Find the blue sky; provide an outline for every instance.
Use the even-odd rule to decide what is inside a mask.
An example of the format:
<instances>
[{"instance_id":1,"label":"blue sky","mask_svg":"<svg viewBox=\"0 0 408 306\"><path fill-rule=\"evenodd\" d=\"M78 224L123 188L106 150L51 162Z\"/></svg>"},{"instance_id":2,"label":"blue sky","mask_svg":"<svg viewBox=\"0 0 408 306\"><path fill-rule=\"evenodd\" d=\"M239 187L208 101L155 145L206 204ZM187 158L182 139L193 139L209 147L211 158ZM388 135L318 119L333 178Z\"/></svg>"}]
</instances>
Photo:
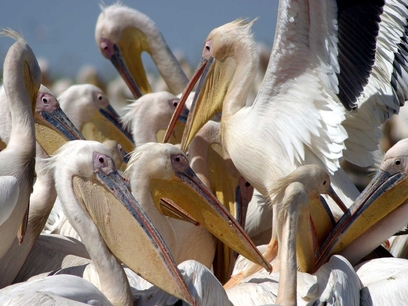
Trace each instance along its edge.
<instances>
[{"instance_id":1,"label":"blue sky","mask_svg":"<svg viewBox=\"0 0 408 306\"><path fill-rule=\"evenodd\" d=\"M2 0L0 11L0 28L8 27L23 34L37 56L49 60L51 75L63 77L73 77L83 65L89 64L94 66L108 79L116 74L110 62L103 58L96 45L94 37L94 31L97 18L100 12L99 0L38 0L34 1L12 0ZM259 18L252 29L256 40L271 45L273 41L278 0L210 0L201 2L190 0L150 0L140 1L122 0L123 4L138 10L144 13L154 20L172 50L182 50L186 55L189 62L194 66L198 63L203 42L209 32L214 28L237 18ZM0 38L0 59L3 64L5 54L13 41L9 38ZM107 6L114 1L104 0Z\"/></svg>"}]
</instances>

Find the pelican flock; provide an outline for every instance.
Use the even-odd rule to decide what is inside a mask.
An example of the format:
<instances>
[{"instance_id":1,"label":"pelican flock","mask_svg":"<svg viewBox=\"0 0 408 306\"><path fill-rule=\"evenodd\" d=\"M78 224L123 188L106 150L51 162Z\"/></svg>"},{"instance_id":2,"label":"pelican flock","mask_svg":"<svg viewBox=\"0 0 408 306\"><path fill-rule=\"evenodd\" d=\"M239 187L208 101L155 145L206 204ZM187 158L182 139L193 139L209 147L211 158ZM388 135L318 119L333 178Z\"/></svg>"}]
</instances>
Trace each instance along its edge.
<instances>
[{"instance_id":1,"label":"pelican flock","mask_svg":"<svg viewBox=\"0 0 408 306\"><path fill-rule=\"evenodd\" d=\"M202 57L195 71L170 49L155 22L137 8L118 3L102 5L95 26L96 55L107 59L116 67L118 79L107 86L94 76L57 91L40 59L23 36L11 29L2 29L0 39L12 41L4 59L0 103L0 305L255 305L408 305L406 234L401 233L408 225L408 140L387 139L387 126L404 105L408 95L408 2L403 0L353 1L329 0L280 0L273 46L261 48L254 38L252 27L256 21L240 16L208 31L208 36L202 38ZM374 175L364 179L370 182L360 190L344 162L372 171ZM143 52L150 56L160 76L156 83L143 61ZM118 95L111 99L103 89L111 87L118 93L125 87L135 100Z\"/></svg>"}]
</instances>

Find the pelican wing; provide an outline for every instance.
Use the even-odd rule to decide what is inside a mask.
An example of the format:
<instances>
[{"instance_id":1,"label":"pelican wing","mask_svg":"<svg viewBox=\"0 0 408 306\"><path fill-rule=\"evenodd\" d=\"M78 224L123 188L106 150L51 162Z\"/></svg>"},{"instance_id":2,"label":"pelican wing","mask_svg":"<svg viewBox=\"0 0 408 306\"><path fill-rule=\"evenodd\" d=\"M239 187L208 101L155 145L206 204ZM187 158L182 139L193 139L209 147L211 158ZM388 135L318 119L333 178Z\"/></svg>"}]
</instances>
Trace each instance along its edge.
<instances>
[{"instance_id":1,"label":"pelican wing","mask_svg":"<svg viewBox=\"0 0 408 306\"><path fill-rule=\"evenodd\" d=\"M315 155L327 165L327 169L331 174L339 168L338 160L342 155L345 148L346 131L341 125L344 120L345 109L340 102L348 109L356 108L354 103L362 91L374 63L375 49L375 42L378 32L379 15L382 11L381 5L372 3L364 4L358 2L348 5L340 5L333 1L311 1L299 3L286 0L280 2L278 21L275 36L275 40L266 74L254 104L259 111L256 117L274 118L270 126L274 131L279 131L275 141L282 144L295 165L311 158L305 151L305 147L310 149ZM361 34L354 34L361 29Z\"/></svg>"},{"instance_id":2,"label":"pelican wing","mask_svg":"<svg viewBox=\"0 0 408 306\"><path fill-rule=\"evenodd\" d=\"M408 49L406 35L407 27L408 9L407 4L401 3L403 1L389 1L384 7L384 12L381 16L380 30L378 35L376 57L374 66L367 85L364 89L364 93L357 99L359 111L347 114L346 119L343 124L349 136L345 142L347 149L344 153L344 157L352 163L365 167L373 164L375 156L367 160L368 153L377 150L379 139L383 135L379 126L389 119L394 114L398 114L400 106L403 106L408 95L407 54Z\"/></svg>"}]
</instances>

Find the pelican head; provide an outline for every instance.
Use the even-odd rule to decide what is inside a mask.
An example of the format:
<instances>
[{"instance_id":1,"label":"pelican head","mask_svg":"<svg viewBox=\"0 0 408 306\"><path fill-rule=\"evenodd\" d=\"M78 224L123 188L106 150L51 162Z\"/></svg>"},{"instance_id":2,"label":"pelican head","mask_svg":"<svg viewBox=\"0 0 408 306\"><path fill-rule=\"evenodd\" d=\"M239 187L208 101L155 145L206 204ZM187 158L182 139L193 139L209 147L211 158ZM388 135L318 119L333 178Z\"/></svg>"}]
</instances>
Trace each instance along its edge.
<instances>
[{"instance_id":1,"label":"pelican head","mask_svg":"<svg viewBox=\"0 0 408 306\"><path fill-rule=\"evenodd\" d=\"M89 140L94 140L102 142L108 139L115 140L122 145L124 149L128 152L132 151L134 147L133 138L129 130L123 127L120 121L120 117L110 104L106 95L96 86L90 84L72 85L57 98L61 107L73 123L80 131L85 138Z\"/></svg>"},{"instance_id":2,"label":"pelican head","mask_svg":"<svg viewBox=\"0 0 408 306\"><path fill-rule=\"evenodd\" d=\"M366 233L378 222L383 219L389 214L405 203L408 198L408 139L403 139L389 149L385 155L378 171L372 180L367 186L349 209L337 223L335 227L325 241L319 252L318 263L322 264L328 259L331 254L339 253L360 236ZM401 228L406 224L401 224Z\"/></svg>"},{"instance_id":3,"label":"pelican head","mask_svg":"<svg viewBox=\"0 0 408 306\"><path fill-rule=\"evenodd\" d=\"M181 108L195 84L200 79L190 111L185 129L181 146L182 150L185 151L195 135L207 121L220 112L226 112L230 113L239 110L234 108L227 110L223 109L223 104L224 100L229 93L229 88L235 81L240 89L232 93L230 99L237 97L243 87L251 85L247 82L243 84L239 83L241 79L240 75L250 73L255 75L259 58L256 48L255 42L251 33L251 28L254 21L250 22L243 20L237 20L226 24L211 31L204 44L201 61L182 96L179 106ZM174 126L176 118L181 110L177 109L169 125L164 141L166 140ZM246 65L239 65L239 61L243 54L252 57L253 61L245 58Z\"/></svg>"},{"instance_id":4,"label":"pelican head","mask_svg":"<svg viewBox=\"0 0 408 306\"><path fill-rule=\"evenodd\" d=\"M128 106L128 110L125 115L122 116L122 121L125 127L131 127L135 143L140 144L147 142L161 142L168 124L180 100L177 96L165 91L159 91L161 92L149 93L144 95ZM181 139L187 118L188 114L188 108L184 107L178 119L177 124L170 138L170 143L176 144L181 142Z\"/></svg>"},{"instance_id":5,"label":"pelican head","mask_svg":"<svg viewBox=\"0 0 408 306\"><path fill-rule=\"evenodd\" d=\"M303 210L305 215L301 220L303 229L301 231L310 233L309 239L304 239L298 240L297 254L299 270L303 272L314 272L315 266L315 254L319 247L335 225L335 221L330 209L325 201L320 195L325 194L329 195L333 200L341 206L345 206L334 191L331 185L330 178L327 172L315 164L308 165L303 165L282 179L278 180L271 191L272 199L272 203L282 203L287 187L294 182L300 183L307 194L307 210ZM303 237L306 235L303 232Z\"/></svg>"},{"instance_id":6,"label":"pelican head","mask_svg":"<svg viewBox=\"0 0 408 306\"><path fill-rule=\"evenodd\" d=\"M61 200L74 197L78 205L64 205L68 216L75 218L81 214L87 213L95 224L109 249L117 258L135 272L150 282L173 295L194 305L194 300L189 292L169 250L158 232L138 203L131 194L122 178L117 171L110 152L104 145L95 141L75 140L67 143L60 148L53 157L46 160L46 168L54 172L56 178L56 188ZM68 162L73 159L76 162Z\"/></svg>"},{"instance_id":7,"label":"pelican head","mask_svg":"<svg viewBox=\"0 0 408 306\"><path fill-rule=\"evenodd\" d=\"M138 178L142 173L148 176L149 186L153 200L158 210L164 214L159 204L161 198L168 198L173 201L195 220L205 227L215 236L236 251L254 262L256 262L271 271L270 263L266 262L242 228L208 188L202 182L191 168L188 160L185 154L175 146L170 144L152 143L148 143L137 146L130 159L127 170L131 182L132 188L141 188L143 184L138 184L141 178Z\"/></svg>"},{"instance_id":8,"label":"pelican head","mask_svg":"<svg viewBox=\"0 0 408 306\"><path fill-rule=\"evenodd\" d=\"M95 31L95 36L96 42L103 56L111 61L126 83L136 99L143 95L152 91L146 75L141 56L142 52L148 52L151 56L151 50L148 35L144 31L149 28L158 33L152 33L156 35L161 35L159 31L155 28L154 23L146 15L117 3L107 7L104 7L98 18ZM153 24L153 28L149 25Z\"/></svg>"},{"instance_id":9,"label":"pelican head","mask_svg":"<svg viewBox=\"0 0 408 306\"><path fill-rule=\"evenodd\" d=\"M61 109L56 97L45 86L41 85L36 101L36 110L34 114L36 134L36 139L41 146L48 155L52 155L58 148L68 141L73 140L85 139Z\"/></svg>"}]
</instances>

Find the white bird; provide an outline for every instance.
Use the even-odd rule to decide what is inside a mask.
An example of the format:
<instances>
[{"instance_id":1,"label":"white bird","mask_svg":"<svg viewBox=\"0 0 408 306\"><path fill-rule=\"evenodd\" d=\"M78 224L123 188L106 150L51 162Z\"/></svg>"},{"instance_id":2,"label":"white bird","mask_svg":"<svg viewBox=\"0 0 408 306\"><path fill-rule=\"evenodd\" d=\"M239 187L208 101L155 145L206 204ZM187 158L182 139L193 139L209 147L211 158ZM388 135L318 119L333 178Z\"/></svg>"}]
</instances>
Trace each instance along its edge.
<instances>
[{"instance_id":1,"label":"white bird","mask_svg":"<svg viewBox=\"0 0 408 306\"><path fill-rule=\"evenodd\" d=\"M125 113L121 119L124 126L129 128L132 132L134 143L138 145L149 142L161 142L164 136L165 131L179 102L180 98L166 91L160 91L162 92L147 93L127 106ZM173 132L169 142L175 144L180 143L185 125L178 124ZM189 111L185 108L179 119L185 122Z\"/></svg>"},{"instance_id":2,"label":"white bird","mask_svg":"<svg viewBox=\"0 0 408 306\"><path fill-rule=\"evenodd\" d=\"M24 239L24 243L20 245L17 238L15 238L9 249L0 260L0 272L2 276L0 280L0 288L10 285L13 281L23 265L30 251L41 232L45 224L49 214L57 197L52 174L44 170L43 165L45 163L37 158L47 158L48 156L37 143L36 150L36 155L37 159L35 165L36 179L34 185L33 192L30 197L30 208L26 233Z\"/></svg>"},{"instance_id":3,"label":"white bird","mask_svg":"<svg viewBox=\"0 0 408 306\"><path fill-rule=\"evenodd\" d=\"M379 125L395 113L404 102L406 94L403 77L406 65L400 45L405 36L404 28L406 24L407 8L396 1L387 2L384 8L371 2L363 4L344 4L333 1L300 1L280 0L279 11L274 43L267 71L255 102L250 106L245 105L248 90L256 72L258 60L255 44L250 33L251 23L236 21L214 29L205 40L203 51L203 64L196 73L207 71L206 77L201 78L195 106L190 112L182 146L183 152L202 125L216 113L222 111L221 136L223 146L240 172L258 191L268 198L270 188L276 180L288 174L301 164L317 163L329 172L335 190L349 206L359 193L340 167L339 160L343 157L361 166L367 166L375 162L371 154L378 149ZM334 206L334 214L338 219L344 212ZM356 109L358 104L359 110L346 115L345 109Z\"/></svg>"},{"instance_id":4,"label":"white bird","mask_svg":"<svg viewBox=\"0 0 408 306\"><path fill-rule=\"evenodd\" d=\"M133 139L131 133L123 127L120 121L120 117L110 104L106 95L97 87L91 84L80 84L71 86L61 94L58 98L61 108L72 122L77 129L81 132L85 139L102 142L108 139L117 141L123 147L126 152L132 151L134 147Z\"/></svg>"},{"instance_id":5,"label":"white bird","mask_svg":"<svg viewBox=\"0 0 408 306\"><path fill-rule=\"evenodd\" d=\"M316 165L305 165L298 168L292 173L278 181L272 191L274 204L278 214L274 225L279 244L278 256L274 264L274 272L279 272L279 275L270 276L260 273L247 277L244 283L227 289L227 293L234 305L248 305L256 299L271 299L278 304L289 305L303 304L317 302L330 302L335 300L342 305L358 305L360 296L360 283L350 263L341 256L333 256L328 262L312 275L307 273L298 272L298 268L304 271L306 266L314 266L314 248L317 238L309 221L312 211L313 203L319 195L330 191L330 181L327 173ZM254 294L249 294L250 290L255 291L259 287L262 292L265 286L272 286L269 292L263 292L258 297ZM277 293L276 286L267 282L279 282ZM304 263L305 257L308 262Z\"/></svg>"},{"instance_id":6,"label":"white bird","mask_svg":"<svg viewBox=\"0 0 408 306\"><path fill-rule=\"evenodd\" d=\"M346 214L338 221L330 234L325 240L320 249L316 257L318 265L323 264L327 258L334 254L340 254L344 256L354 265L358 263L361 259L376 248L406 225L406 216L408 212L408 194L407 187L408 181L407 177L408 171L408 138L398 142L391 148L387 152L384 156L383 160L375 176Z\"/></svg>"},{"instance_id":7,"label":"white bird","mask_svg":"<svg viewBox=\"0 0 408 306\"><path fill-rule=\"evenodd\" d=\"M243 228L245 225L246 213L248 205L253 193L253 188L239 173L234 166L232 162L224 153L219 136L219 122L210 120L199 131L189 147L189 151L188 155L191 167L197 175L203 182L226 208ZM213 264L213 269L214 273L223 284L230 278L237 254L230 248L218 240L216 248L216 255Z\"/></svg>"},{"instance_id":8,"label":"white bird","mask_svg":"<svg viewBox=\"0 0 408 306\"><path fill-rule=\"evenodd\" d=\"M177 263L190 259L197 260L209 268L212 264L215 248L215 242L213 235L238 252L251 260L260 264L269 270L270 266L264 260L243 230L212 193L201 181L190 167L186 156L175 145L156 143L146 143L136 147L130 158L126 171L129 178L132 193L163 237ZM163 216L167 211L166 207L160 205L160 199L167 197L202 226L198 227L190 223Z\"/></svg>"},{"instance_id":9,"label":"white bird","mask_svg":"<svg viewBox=\"0 0 408 306\"><path fill-rule=\"evenodd\" d=\"M33 187L35 159L35 143L34 120L33 114L38 90L41 82L41 72L34 53L21 36L11 30L7 30L2 33L13 38L17 41L9 48L3 65L3 84L9 107L12 126L9 140L5 149L0 152L0 176L8 176L8 179L2 179L3 187L12 201L2 198L5 202L0 203L0 207L5 208L5 215L9 215L0 226L0 235L2 242L0 248L0 259L4 256L11 245L17 234L21 244L25 229L28 215L29 199Z\"/></svg>"},{"instance_id":10,"label":"white bird","mask_svg":"<svg viewBox=\"0 0 408 306\"><path fill-rule=\"evenodd\" d=\"M81 241L80 237L69 221L66 217L61 203L58 196L55 201L51 211L45 224L43 224L43 228L42 233L47 234L58 234L71 237L77 239ZM120 169L124 164L124 160L128 160L127 153L125 152L120 144L113 140L105 140L102 144L108 149L114 161L116 167Z\"/></svg>"},{"instance_id":11,"label":"white bird","mask_svg":"<svg viewBox=\"0 0 408 306\"><path fill-rule=\"evenodd\" d=\"M113 305L104 294L92 284L84 279L76 276L68 275L57 275L26 282L20 283L8 286L0 290L0 303L3 305L73 305L71 306L88 304L95 305Z\"/></svg>"},{"instance_id":12,"label":"white bird","mask_svg":"<svg viewBox=\"0 0 408 306\"><path fill-rule=\"evenodd\" d=\"M152 91L147 78L142 62L141 54L145 51L151 56L153 61L156 65L158 71L166 83L170 92L177 95L183 91L188 82L188 79L176 58L170 50L162 35L152 20L147 16L134 9L125 6L119 3L116 3L106 7L103 7L97 21L95 32L95 37L96 43L103 56L111 61L123 78L136 99L143 95Z\"/></svg>"},{"instance_id":13,"label":"white bird","mask_svg":"<svg viewBox=\"0 0 408 306\"><path fill-rule=\"evenodd\" d=\"M377 258L362 263L354 267L363 287L361 291L361 305L406 305L408 298L408 294L405 289L408 281L408 260L399 258Z\"/></svg>"},{"instance_id":14,"label":"white bird","mask_svg":"<svg viewBox=\"0 0 408 306\"><path fill-rule=\"evenodd\" d=\"M122 178L117 172L109 152L105 146L98 142L92 141L79 140L66 143L55 155L47 160L47 168L54 173L55 186L67 217L81 237L92 260L99 277L99 288L112 303L134 303L126 276L118 260L120 260L134 271L160 287L193 304L193 302L168 250L160 236L129 192Z\"/></svg>"}]
</instances>

